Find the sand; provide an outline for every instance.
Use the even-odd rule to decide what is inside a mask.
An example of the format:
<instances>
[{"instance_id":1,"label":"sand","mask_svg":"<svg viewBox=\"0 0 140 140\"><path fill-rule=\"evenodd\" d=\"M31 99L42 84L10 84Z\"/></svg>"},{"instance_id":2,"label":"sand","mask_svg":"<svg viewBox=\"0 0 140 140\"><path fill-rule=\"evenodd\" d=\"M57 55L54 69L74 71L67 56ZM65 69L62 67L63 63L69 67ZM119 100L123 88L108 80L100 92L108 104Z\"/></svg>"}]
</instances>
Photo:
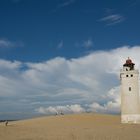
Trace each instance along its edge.
<instances>
[{"instance_id":1,"label":"sand","mask_svg":"<svg viewBox=\"0 0 140 140\"><path fill-rule=\"evenodd\" d=\"M3 124L5 123L0 123L0 140L140 140L140 125L128 124L121 124L120 121L120 116L111 115L95 114L89 113L89 114L67 115L56 116L44 117L32 119L13 122L10 122L8 126L7 127Z\"/></svg>"}]
</instances>

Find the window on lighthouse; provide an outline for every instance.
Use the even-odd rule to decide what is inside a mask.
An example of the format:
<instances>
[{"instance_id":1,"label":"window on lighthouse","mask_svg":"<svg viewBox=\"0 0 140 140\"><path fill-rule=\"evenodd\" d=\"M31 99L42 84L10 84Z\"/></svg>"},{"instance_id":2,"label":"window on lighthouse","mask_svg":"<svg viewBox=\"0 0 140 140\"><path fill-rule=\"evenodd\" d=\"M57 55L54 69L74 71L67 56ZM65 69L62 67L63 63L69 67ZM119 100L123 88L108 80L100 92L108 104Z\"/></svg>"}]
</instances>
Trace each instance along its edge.
<instances>
[{"instance_id":1,"label":"window on lighthouse","mask_svg":"<svg viewBox=\"0 0 140 140\"><path fill-rule=\"evenodd\" d=\"M129 91L131 91L131 87L129 87Z\"/></svg>"}]
</instances>

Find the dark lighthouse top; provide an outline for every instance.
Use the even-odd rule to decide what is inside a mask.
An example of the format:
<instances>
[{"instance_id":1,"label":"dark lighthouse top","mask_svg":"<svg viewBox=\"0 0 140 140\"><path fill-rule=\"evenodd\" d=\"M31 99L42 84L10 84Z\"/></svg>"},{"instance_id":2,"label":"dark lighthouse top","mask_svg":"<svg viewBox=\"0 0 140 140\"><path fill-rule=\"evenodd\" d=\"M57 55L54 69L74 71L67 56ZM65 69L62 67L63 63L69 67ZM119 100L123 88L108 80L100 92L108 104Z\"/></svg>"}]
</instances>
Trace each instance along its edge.
<instances>
[{"instance_id":1,"label":"dark lighthouse top","mask_svg":"<svg viewBox=\"0 0 140 140\"><path fill-rule=\"evenodd\" d=\"M129 70L134 70L134 65L135 65L129 57L128 56L128 60L127 58L125 65L124 63L123 66L128 67L131 69Z\"/></svg>"}]
</instances>

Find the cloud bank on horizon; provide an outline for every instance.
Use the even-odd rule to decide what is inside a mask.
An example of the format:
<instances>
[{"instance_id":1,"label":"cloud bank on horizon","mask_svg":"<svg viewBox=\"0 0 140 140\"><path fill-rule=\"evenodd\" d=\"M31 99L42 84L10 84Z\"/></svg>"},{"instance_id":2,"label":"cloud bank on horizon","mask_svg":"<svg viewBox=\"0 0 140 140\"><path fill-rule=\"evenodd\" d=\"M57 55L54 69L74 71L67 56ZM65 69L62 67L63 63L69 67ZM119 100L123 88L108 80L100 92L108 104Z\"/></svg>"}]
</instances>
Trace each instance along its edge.
<instances>
[{"instance_id":1,"label":"cloud bank on horizon","mask_svg":"<svg viewBox=\"0 0 140 140\"><path fill-rule=\"evenodd\" d=\"M1 114L8 113L8 112L13 113L17 112L24 113L26 112L40 114L53 114L62 112L67 113L93 112L106 113L120 113L120 91L119 72L123 64L128 56L133 60L136 65L136 69L140 69L140 46L124 46L119 48L106 51L96 51L82 57L70 59L66 59L62 57L57 57L47 61L36 63L29 62L25 63L18 61L11 62L7 60L1 59L0 62L0 103L1 107L0 110Z\"/></svg>"}]
</instances>

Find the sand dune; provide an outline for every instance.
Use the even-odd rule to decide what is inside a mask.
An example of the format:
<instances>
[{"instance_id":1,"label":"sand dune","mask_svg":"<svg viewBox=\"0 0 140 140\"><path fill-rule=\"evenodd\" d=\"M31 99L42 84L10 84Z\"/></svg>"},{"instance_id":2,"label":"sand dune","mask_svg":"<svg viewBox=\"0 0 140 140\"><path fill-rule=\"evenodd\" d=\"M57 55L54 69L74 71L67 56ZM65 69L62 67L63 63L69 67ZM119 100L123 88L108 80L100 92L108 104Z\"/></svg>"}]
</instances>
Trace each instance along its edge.
<instances>
[{"instance_id":1,"label":"sand dune","mask_svg":"<svg viewBox=\"0 0 140 140\"><path fill-rule=\"evenodd\" d=\"M140 140L140 125L125 124L125 125L120 123L120 116L106 115L91 114L93 113L89 114L68 115L58 116L45 117L27 120L12 122L11 121L7 127L3 124L5 123L0 123L0 140Z\"/></svg>"}]
</instances>

